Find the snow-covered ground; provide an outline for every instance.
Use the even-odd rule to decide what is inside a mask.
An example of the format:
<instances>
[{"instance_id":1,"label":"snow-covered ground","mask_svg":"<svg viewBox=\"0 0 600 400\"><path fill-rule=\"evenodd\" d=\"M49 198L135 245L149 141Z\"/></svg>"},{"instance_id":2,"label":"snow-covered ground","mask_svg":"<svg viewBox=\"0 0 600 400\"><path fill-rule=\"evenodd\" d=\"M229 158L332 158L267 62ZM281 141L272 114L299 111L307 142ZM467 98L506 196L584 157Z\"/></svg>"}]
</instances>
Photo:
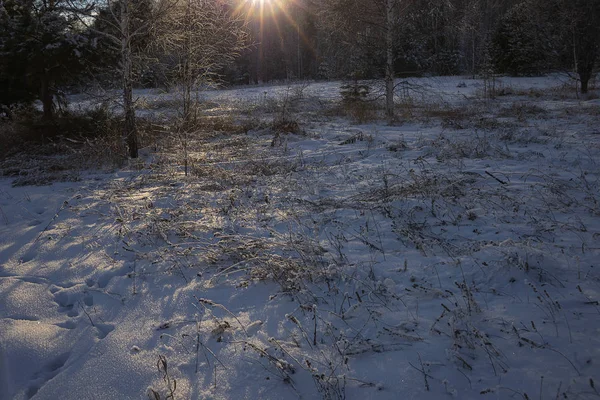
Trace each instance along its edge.
<instances>
[{"instance_id":1,"label":"snow-covered ground","mask_svg":"<svg viewBox=\"0 0 600 400\"><path fill-rule=\"evenodd\" d=\"M76 171L79 181L40 186L14 186L9 178L0 178L0 399L424 399L600 399L600 102L574 98L559 77L516 79L503 78L497 84L502 96L485 101L482 81L455 77L411 80L399 88L398 124L365 118L364 114L346 116L339 104L339 83L243 88L203 93L209 116L227 112L227 121L253 121L247 132L226 130L188 135L190 175L184 177L181 140L169 137L142 151L144 161L116 171ZM140 91L150 114L174 96ZM274 133L270 122L282 117L299 125L295 133Z\"/></svg>"}]
</instances>

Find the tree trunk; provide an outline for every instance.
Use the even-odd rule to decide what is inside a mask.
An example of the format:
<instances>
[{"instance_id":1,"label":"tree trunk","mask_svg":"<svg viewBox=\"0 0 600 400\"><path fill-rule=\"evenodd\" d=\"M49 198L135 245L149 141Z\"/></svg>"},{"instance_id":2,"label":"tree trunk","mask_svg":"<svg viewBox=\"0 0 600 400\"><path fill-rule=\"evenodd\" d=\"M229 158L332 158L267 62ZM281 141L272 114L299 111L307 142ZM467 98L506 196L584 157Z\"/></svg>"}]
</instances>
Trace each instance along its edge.
<instances>
[{"instance_id":1,"label":"tree trunk","mask_svg":"<svg viewBox=\"0 0 600 400\"><path fill-rule=\"evenodd\" d=\"M191 75L189 63L186 59L183 66L184 71L183 72L184 76L183 83L183 106L182 118L185 126L192 122L192 97L191 99L192 85L193 85L192 80L190 76Z\"/></svg>"},{"instance_id":2,"label":"tree trunk","mask_svg":"<svg viewBox=\"0 0 600 400\"><path fill-rule=\"evenodd\" d=\"M471 44L472 57L471 70L473 79L475 79L476 75L476 46L474 28L473 28Z\"/></svg>"},{"instance_id":3,"label":"tree trunk","mask_svg":"<svg viewBox=\"0 0 600 400\"><path fill-rule=\"evenodd\" d=\"M135 118L135 112L132 106L128 106L127 110L125 112L125 129L126 140L129 156L132 158L138 158L138 143L137 130ZM131 89L129 89L129 100L131 103Z\"/></svg>"},{"instance_id":4,"label":"tree trunk","mask_svg":"<svg viewBox=\"0 0 600 400\"><path fill-rule=\"evenodd\" d=\"M578 75L581 86L581 93L584 94L588 93L589 87L589 81L592 79L597 58L600 56L600 50L598 43L600 40L600 24L597 23L600 16L600 4L599 0L589 1L584 0L578 1L571 0L569 5L572 9L570 11L573 53L575 70Z\"/></svg>"},{"instance_id":5,"label":"tree trunk","mask_svg":"<svg viewBox=\"0 0 600 400\"><path fill-rule=\"evenodd\" d=\"M260 6L259 35L257 70L257 78L258 84L262 84L265 80L264 65L264 37L265 39L264 30L264 16L263 18L264 12L264 5L261 1Z\"/></svg>"},{"instance_id":6,"label":"tree trunk","mask_svg":"<svg viewBox=\"0 0 600 400\"><path fill-rule=\"evenodd\" d=\"M385 75L386 97L386 115L391 121L394 117L394 59L393 44L394 4L394 0L387 0L386 9L386 64Z\"/></svg>"},{"instance_id":7,"label":"tree trunk","mask_svg":"<svg viewBox=\"0 0 600 400\"><path fill-rule=\"evenodd\" d=\"M591 77L591 73L589 73L586 71L584 72L579 72L580 81L581 85L581 93L584 94L588 93L588 84Z\"/></svg>"},{"instance_id":8,"label":"tree trunk","mask_svg":"<svg viewBox=\"0 0 600 400\"><path fill-rule=\"evenodd\" d=\"M40 91L40 96L43 107L43 119L48 120L52 120L54 116L53 109L53 96L50 79L46 76L42 76Z\"/></svg>"},{"instance_id":9,"label":"tree trunk","mask_svg":"<svg viewBox=\"0 0 600 400\"><path fill-rule=\"evenodd\" d=\"M138 158L138 142L133 96L132 69L132 60L130 26L130 0L121 0L121 32L122 36L121 41L121 46L123 89L124 124L124 135L127 145L130 158Z\"/></svg>"}]
</instances>

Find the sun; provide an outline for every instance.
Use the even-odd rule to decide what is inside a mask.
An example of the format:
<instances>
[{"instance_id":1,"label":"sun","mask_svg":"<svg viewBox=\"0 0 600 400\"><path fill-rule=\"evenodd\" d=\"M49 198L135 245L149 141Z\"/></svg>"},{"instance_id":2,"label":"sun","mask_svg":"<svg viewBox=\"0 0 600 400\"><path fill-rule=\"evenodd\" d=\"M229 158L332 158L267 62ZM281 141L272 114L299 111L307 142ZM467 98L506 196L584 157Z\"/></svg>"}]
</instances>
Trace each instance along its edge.
<instances>
[{"instance_id":1,"label":"sun","mask_svg":"<svg viewBox=\"0 0 600 400\"><path fill-rule=\"evenodd\" d=\"M259 10L263 10L267 5L271 7L276 0L238 0L237 11L241 12L245 12L251 15L255 13Z\"/></svg>"},{"instance_id":2,"label":"sun","mask_svg":"<svg viewBox=\"0 0 600 400\"><path fill-rule=\"evenodd\" d=\"M265 13L273 12L277 9L282 9L284 2L287 2L291 0L238 0L238 5L236 8L236 12L243 14L245 14L250 17L261 16L260 18L264 18Z\"/></svg>"}]
</instances>

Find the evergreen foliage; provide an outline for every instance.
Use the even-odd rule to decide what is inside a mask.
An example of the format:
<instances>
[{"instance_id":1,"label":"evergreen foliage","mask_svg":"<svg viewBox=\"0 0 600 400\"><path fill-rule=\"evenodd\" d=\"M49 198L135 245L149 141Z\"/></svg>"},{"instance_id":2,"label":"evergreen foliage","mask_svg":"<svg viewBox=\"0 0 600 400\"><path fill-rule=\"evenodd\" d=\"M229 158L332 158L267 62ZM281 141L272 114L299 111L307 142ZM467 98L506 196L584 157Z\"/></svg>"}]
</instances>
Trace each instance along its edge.
<instances>
[{"instance_id":1,"label":"evergreen foliage","mask_svg":"<svg viewBox=\"0 0 600 400\"><path fill-rule=\"evenodd\" d=\"M0 85L4 88L0 92L0 103L7 107L20 103L27 103L37 99L42 102L45 119L52 119L58 97L64 87L75 82L77 77L84 69L84 56L90 49L91 42L87 37L75 28L75 19L70 17L69 9L61 2L52 2L7 0L0 5Z\"/></svg>"},{"instance_id":2,"label":"evergreen foliage","mask_svg":"<svg viewBox=\"0 0 600 400\"><path fill-rule=\"evenodd\" d=\"M493 58L498 72L511 74L516 76L523 75L535 75L547 70L548 60L550 52L545 40L547 27L539 19L539 15L532 1L526 1L511 8L502 18L493 40L494 45Z\"/></svg>"}]
</instances>

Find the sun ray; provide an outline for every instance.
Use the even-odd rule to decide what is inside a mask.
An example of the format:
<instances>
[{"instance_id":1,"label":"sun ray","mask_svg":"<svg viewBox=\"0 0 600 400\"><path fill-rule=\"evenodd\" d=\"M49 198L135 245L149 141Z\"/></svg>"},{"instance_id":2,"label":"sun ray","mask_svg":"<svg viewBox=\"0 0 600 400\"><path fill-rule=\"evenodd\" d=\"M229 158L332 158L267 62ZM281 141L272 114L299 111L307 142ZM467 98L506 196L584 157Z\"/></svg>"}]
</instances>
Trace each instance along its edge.
<instances>
[{"instance_id":1,"label":"sun ray","mask_svg":"<svg viewBox=\"0 0 600 400\"><path fill-rule=\"evenodd\" d=\"M297 34L298 58L300 60L300 45L302 42L302 47L310 52L314 53L315 49L299 22L298 18L300 14L296 15L295 9L306 13L308 11L302 3L296 0L238 0L238 4L235 9L235 13L245 18L248 23L252 23L255 27L257 36L258 59L257 72L258 81L261 81L262 70L264 63L265 52L266 48L265 39L273 34L277 36L280 45L283 51L287 41L286 37L287 33L286 26L291 27ZM270 32L269 26L274 27L276 32Z\"/></svg>"},{"instance_id":2,"label":"sun ray","mask_svg":"<svg viewBox=\"0 0 600 400\"><path fill-rule=\"evenodd\" d=\"M293 17L283 4L283 0L267 0L278 5L279 9L282 13L286 19L299 33L301 39L304 44L312 49L310 42L304 32L302 32L298 23ZM291 0L290 2L297 6L298 6L295 1Z\"/></svg>"}]
</instances>

